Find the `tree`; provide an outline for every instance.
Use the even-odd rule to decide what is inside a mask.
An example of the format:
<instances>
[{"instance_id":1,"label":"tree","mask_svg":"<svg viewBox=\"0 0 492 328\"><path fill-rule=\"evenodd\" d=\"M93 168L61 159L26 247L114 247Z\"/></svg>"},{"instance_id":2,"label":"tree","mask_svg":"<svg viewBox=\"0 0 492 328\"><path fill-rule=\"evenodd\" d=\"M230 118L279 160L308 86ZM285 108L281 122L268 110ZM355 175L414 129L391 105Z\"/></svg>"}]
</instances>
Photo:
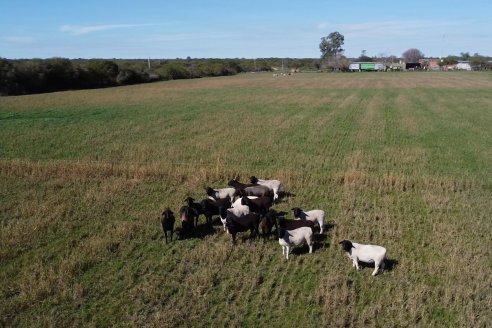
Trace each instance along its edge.
<instances>
[{"instance_id":1,"label":"tree","mask_svg":"<svg viewBox=\"0 0 492 328\"><path fill-rule=\"evenodd\" d=\"M374 60L371 57L367 56L366 50L362 50L361 54L358 59L359 61L364 62L371 62Z\"/></svg>"},{"instance_id":2,"label":"tree","mask_svg":"<svg viewBox=\"0 0 492 328\"><path fill-rule=\"evenodd\" d=\"M459 57L450 55L446 57L441 59L441 62L438 64L441 66L449 65L453 65L457 63L459 59Z\"/></svg>"},{"instance_id":3,"label":"tree","mask_svg":"<svg viewBox=\"0 0 492 328\"><path fill-rule=\"evenodd\" d=\"M327 36L321 38L321 42L319 46L321 53L321 58L326 59L331 57L335 57L343 52L342 46L344 43L344 36L338 32L332 32Z\"/></svg>"},{"instance_id":4,"label":"tree","mask_svg":"<svg viewBox=\"0 0 492 328\"><path fill-rule=\"evenodd\" d=\"M469 59L470 61L470 57L471 57L469 53L470 52L462 52L460 53L462 60L468 61Z\"/></svg>"},{"instance_id":5,"label":"tree","mask_svg":"<svg viewBox=\"0 0 492 328\"><path fill-rule=\"evenodd\" d=\"M418 61L424 57L424 55L420 50L415 48L413 48L406 50L402 55L402 56L405 61L405 62L414 63L418 62Z\"/></svg>"}]
</instances>

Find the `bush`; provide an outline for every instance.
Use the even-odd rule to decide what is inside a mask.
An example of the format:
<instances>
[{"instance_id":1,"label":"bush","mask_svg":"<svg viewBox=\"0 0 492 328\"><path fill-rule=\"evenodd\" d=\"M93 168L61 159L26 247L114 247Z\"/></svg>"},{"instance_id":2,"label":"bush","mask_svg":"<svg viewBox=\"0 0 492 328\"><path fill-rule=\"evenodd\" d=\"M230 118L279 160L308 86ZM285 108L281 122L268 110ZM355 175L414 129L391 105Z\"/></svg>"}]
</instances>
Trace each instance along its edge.
<instances>
[{"instance_id":1,"label":"bush","mask_svg":"<svg viewBox=\"0 0 492 328\"><path fill-rule=\"evenodd\" d=\"M133 84L145 82L147 81L145 74L140 74L132 70L128 69L125 69L120 71L116 79L117 83L122 85L129 84Z\"/></svg>"},{"instance_id":2,"label":"bush","mask_svg":"<svg viewBox=\"0 0 492 328\"><path fill-rule=\"evenodd\" d=\"M157 72L160 77L165 80L169 80L184 79L191 78L191 74L190 73L185 66L179 63L168 63L163 66L159 68Z\"/></svg>"}]
</instances>

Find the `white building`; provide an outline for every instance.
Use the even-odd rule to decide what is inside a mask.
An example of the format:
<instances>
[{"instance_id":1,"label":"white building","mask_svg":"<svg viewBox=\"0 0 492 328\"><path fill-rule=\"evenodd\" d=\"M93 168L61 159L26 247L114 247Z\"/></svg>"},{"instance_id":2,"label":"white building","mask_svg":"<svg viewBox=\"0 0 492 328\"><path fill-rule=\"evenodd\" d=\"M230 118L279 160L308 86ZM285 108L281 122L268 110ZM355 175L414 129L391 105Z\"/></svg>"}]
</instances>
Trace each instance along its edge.
<instances>
[{"instance_id":1,"label":"white building","mask_svg":"<svg viewBox=\"0 0 492 328\"><path fill-rule=\"evenodd\" d=\"M471 71L472 69L470 64L469 61L458 61L458 63L456 65L456 70L462 70Z\"/></svg>"}]
</instances>

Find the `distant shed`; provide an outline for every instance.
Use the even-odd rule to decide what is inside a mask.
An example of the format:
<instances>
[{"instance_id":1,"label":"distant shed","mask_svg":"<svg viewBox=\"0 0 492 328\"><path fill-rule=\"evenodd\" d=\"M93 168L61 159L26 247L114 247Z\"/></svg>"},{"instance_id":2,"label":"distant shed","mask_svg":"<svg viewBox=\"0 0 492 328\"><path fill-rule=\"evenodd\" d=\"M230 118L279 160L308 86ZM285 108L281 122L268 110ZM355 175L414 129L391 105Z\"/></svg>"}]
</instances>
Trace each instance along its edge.
<instances>
[{"instance_id":1,"label":"distant shed","mask_svg":"<svg viewBox=\"0 0 492 328\"><path fill-rule=\"evenodd\" d=\"M377 62L354 62L349 65L349 70L354 71L383 71L385 70L385 66L383 63Z\"/></svg>"},{"instance_id":2,"label":"distant shed","mask_svg":"<svg viewBox=\"0 0 492 328\"><path fill-rule=\"evenodd\" d=\"M393 71L403 71L405 67L404 64L400 63L393 63L389 64L388 68Z\"/></svg>"},{"instance_id":3,"label":"distant shed","mask_svg":"<svg viewBox=\"0 0 492 328\"><path fill-rule=\"evenodd\" d=\"M405 69L408 70L418 70L422 69L422 64L418 62L413 62L415 63L405 63Z\"/></svg>"},{"instance_id":4,"label":"distant shed","mask_svg":"<svg viewBox=\"0 0 492 328\"><path fill-rule=\"evenodd\" d=\"M458 70L462 70L471 71L472 69L472 68L469 61L458 61L458 63L456 65L456 69Z\"/></svg>"}]
</instances>

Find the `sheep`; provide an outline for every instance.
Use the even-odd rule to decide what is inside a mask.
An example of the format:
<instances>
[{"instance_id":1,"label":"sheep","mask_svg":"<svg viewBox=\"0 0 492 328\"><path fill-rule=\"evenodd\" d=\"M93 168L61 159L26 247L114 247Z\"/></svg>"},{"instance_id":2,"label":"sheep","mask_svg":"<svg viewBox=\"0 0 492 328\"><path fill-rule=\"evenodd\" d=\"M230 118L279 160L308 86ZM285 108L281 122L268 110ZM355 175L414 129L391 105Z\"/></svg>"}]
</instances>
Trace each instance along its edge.
<instances>
[{"instance_id":1,"label":"sheep","mask_svg":"<svg viewBox=\"0 0 492 328\"><path fill-rule=\"evenodd\" d=\"M259 179L255 176L251 176L249 181L253 184L256 184L263 185L267 187L274 192L274 196L273 200L275 201L277 200L279 196L278 194L280 190L281 186L281 182L278 180L269 180Z\"/></svg>"},{"instance_id":2,"label":"sheep","mask_svg":"<svg viewBox=\"0 0 492 328\"><path fill-rule=\"evenodd\" d=\"M276 218L278 222L278 219L283 219L283 224L287 230L292 230L297 229L303 227L309 227L313 232L314 234L314 222L307 220L289 220L285 218L281 216Z\"/></svg>"},{"instance_id":3,"label":"sheep","mask_svg":"<svg viewBox=\"0 0 492 328\"><path fill-rule=\"evenodd\" d=\"M179 211L182 226L180 236L182 238L187 237L191 237L194 233L196 225L195 221L197 220L197 215L194 209L188 206L183 206Z\"/></svg>"},{"instance_id":4,"label":"sheep","mask_svg":"<svg viewBox=\"0 0 492 328\"><path fill-rule=\"evenodd\" d=\"M198 223L198 219L200 214L204 214L203 208L200 203L195 203L193 198L192 197L188 197L185 199L185 203L186 203L188 207L192 208L196 215L196 219L195 228Z\"/></svg>"},{"instance_id":5,"label":"sheep","mask_svg":"<svg viewBox=\"0 0 492 328\"><path fill-rule=\"evenodd\" d=\"M297 207L295 207L291 209L295 218L296 219L305 220L309 220L315 222L317 222L320 228L320 234L322 234L324 229L324 225L325 213L323 210L319 210L319 209L308 211L304 211Z\"/></svg>"},{"instance_id":6,"label":"sheep","mask_svg":"<svg viewBox=\"0 0 492 328\"><path fill-rule=\"evenodd\" d=\"M241 199L241 204L249 207L250 211L265 215L268 210L269 210L273 203L272 198L266 196L255 198L257 199L250 199L247 197L243 196Z\"/></svg>"},{"instance_id":7,"label":"sheep","mask_svg":"<svg viewBox=\"0 0 492 328\"><path fill-rule=\"evenodd\" d=\"M233 245L236 243L236 236L238 232L244 232L250 230L251 232L250 237L253 237L254 235L258 235L258 228L260 219L260 215L256 213L250 213L238 218L230 217L226 217L226 230L231 236L231 241ZM220 209L221 213L223 213L223 208Z\"/></svg>"},{"instance_id":8,"label":"sheep","mask_svg":"<svg viewBox=\"0 0 492 328\"><path fill-rule=\"evenodd\" d=\"M301 227L291 230L286 228L286 220L282 216L277 218L279 244L280 244L282 248L282 256L285 255L287 260L292 247L301 245L305 243L309 246L309 253L312 253L314 243L313 232L312 228L308 227Z\"/></svg>"},{"instance_id":9,"label":"sheep","mask_svg":"<svg viewBox=\"0 0 492 328\"><path fill-rule=\"evenodd\" d=\"M250 210L248 206L242 206L238 207L232 208L221 207L219 210L219 215L225 231L227 232L226 225L226 221L227 217L239 218L250 213Z\"/></svg>"},{"instance_id":10,"label":"sheep","mask_svg":"<svg viewBox=\"0 0 492 328\"><path fill-rule=\"evenodd\" d=\"M269 239L269 237L271 233L274 226L278 232L277 219L276 221L277 215L277 214L274 209L270 209L261 219L260 221L259 228L261 230L264 240Z\"/></svg>"},{"instance_id":11,"label":"sheep","mask_svg":"<svg viewBox=\"0 0 492 328\"><path fill-rule=\"evenodd\" d=\"M234 201L231 206L233 208L242 207L240 206L244 206L246 205L242 205L242 197L240 197ZM259 197L255 196L247 196L248 199L256 199Z\"/></svg>"},{"instance_id":12,"label":"sheep","mask_svg":"<svg viewBox=\"0 0 492 328\"><path fill-rule=\"evenodd\" d=\"M375 269L372 273L372 276L376 276L380 267L383 271L385 267L386 249L385 247L374 245L366 245L353 242L347 240L343 240L338 244L341 244L343 249L346 253L349 258L351 259L356 270L360 270L359 269L358 261L375 264Z\"/></svg>"},{"instance_id":13,"label":"sheep","mask_svg":"<svg viewBox=\"0 0 492 328\"><path fill-rule=\"evenodd\" d=\"M233 179L228 182L228 186L234 187L237 191L238 194L242 196L256 196L260 197L263 196L273 196L273 192L267 187L266 186L251 184L244 184L240 183L237 179Z\"/></svg>"},{"instance_id":14,"label":"sheep","mask_svg":"<svg viewBox=\"0 0 492 328\"><path fill-rule=\"evenodd\" d=\"M160 219L165 238L166 244L168 243L168 238L167 231L170 231L170 241L172 241L174 228L175 219L174 214L169 208L166 208L162 213Z\"/></svg>"},{"instance_id":15,"label":"sheep","mask_svg":"<svg viewBox=\"0 0 492 328\"><path fill-rule=\"evenodd\" d=\"M222 207L228 208L231 206L231 202L229 198L224 198L222 199L213 200L211 199L205 199L201 201L201 205L203 209L204 214L207 219L207 222L210 226L212 223L212 219L213 215L219 215L219 208Z\"/></svg>"},{"instance_id":16,"label":"sheep","mask_svg":"<svg viewBox=\"0 0 492 328\"><path fill-rule=\"evenodd\" d=\"M231 201L232 202L237 193L235 188L227 188L217 189L209 187L207 187L206 190L207 195L213 198L214 199L225 198L229 197Z\"/></svg>"}]
</instances>

